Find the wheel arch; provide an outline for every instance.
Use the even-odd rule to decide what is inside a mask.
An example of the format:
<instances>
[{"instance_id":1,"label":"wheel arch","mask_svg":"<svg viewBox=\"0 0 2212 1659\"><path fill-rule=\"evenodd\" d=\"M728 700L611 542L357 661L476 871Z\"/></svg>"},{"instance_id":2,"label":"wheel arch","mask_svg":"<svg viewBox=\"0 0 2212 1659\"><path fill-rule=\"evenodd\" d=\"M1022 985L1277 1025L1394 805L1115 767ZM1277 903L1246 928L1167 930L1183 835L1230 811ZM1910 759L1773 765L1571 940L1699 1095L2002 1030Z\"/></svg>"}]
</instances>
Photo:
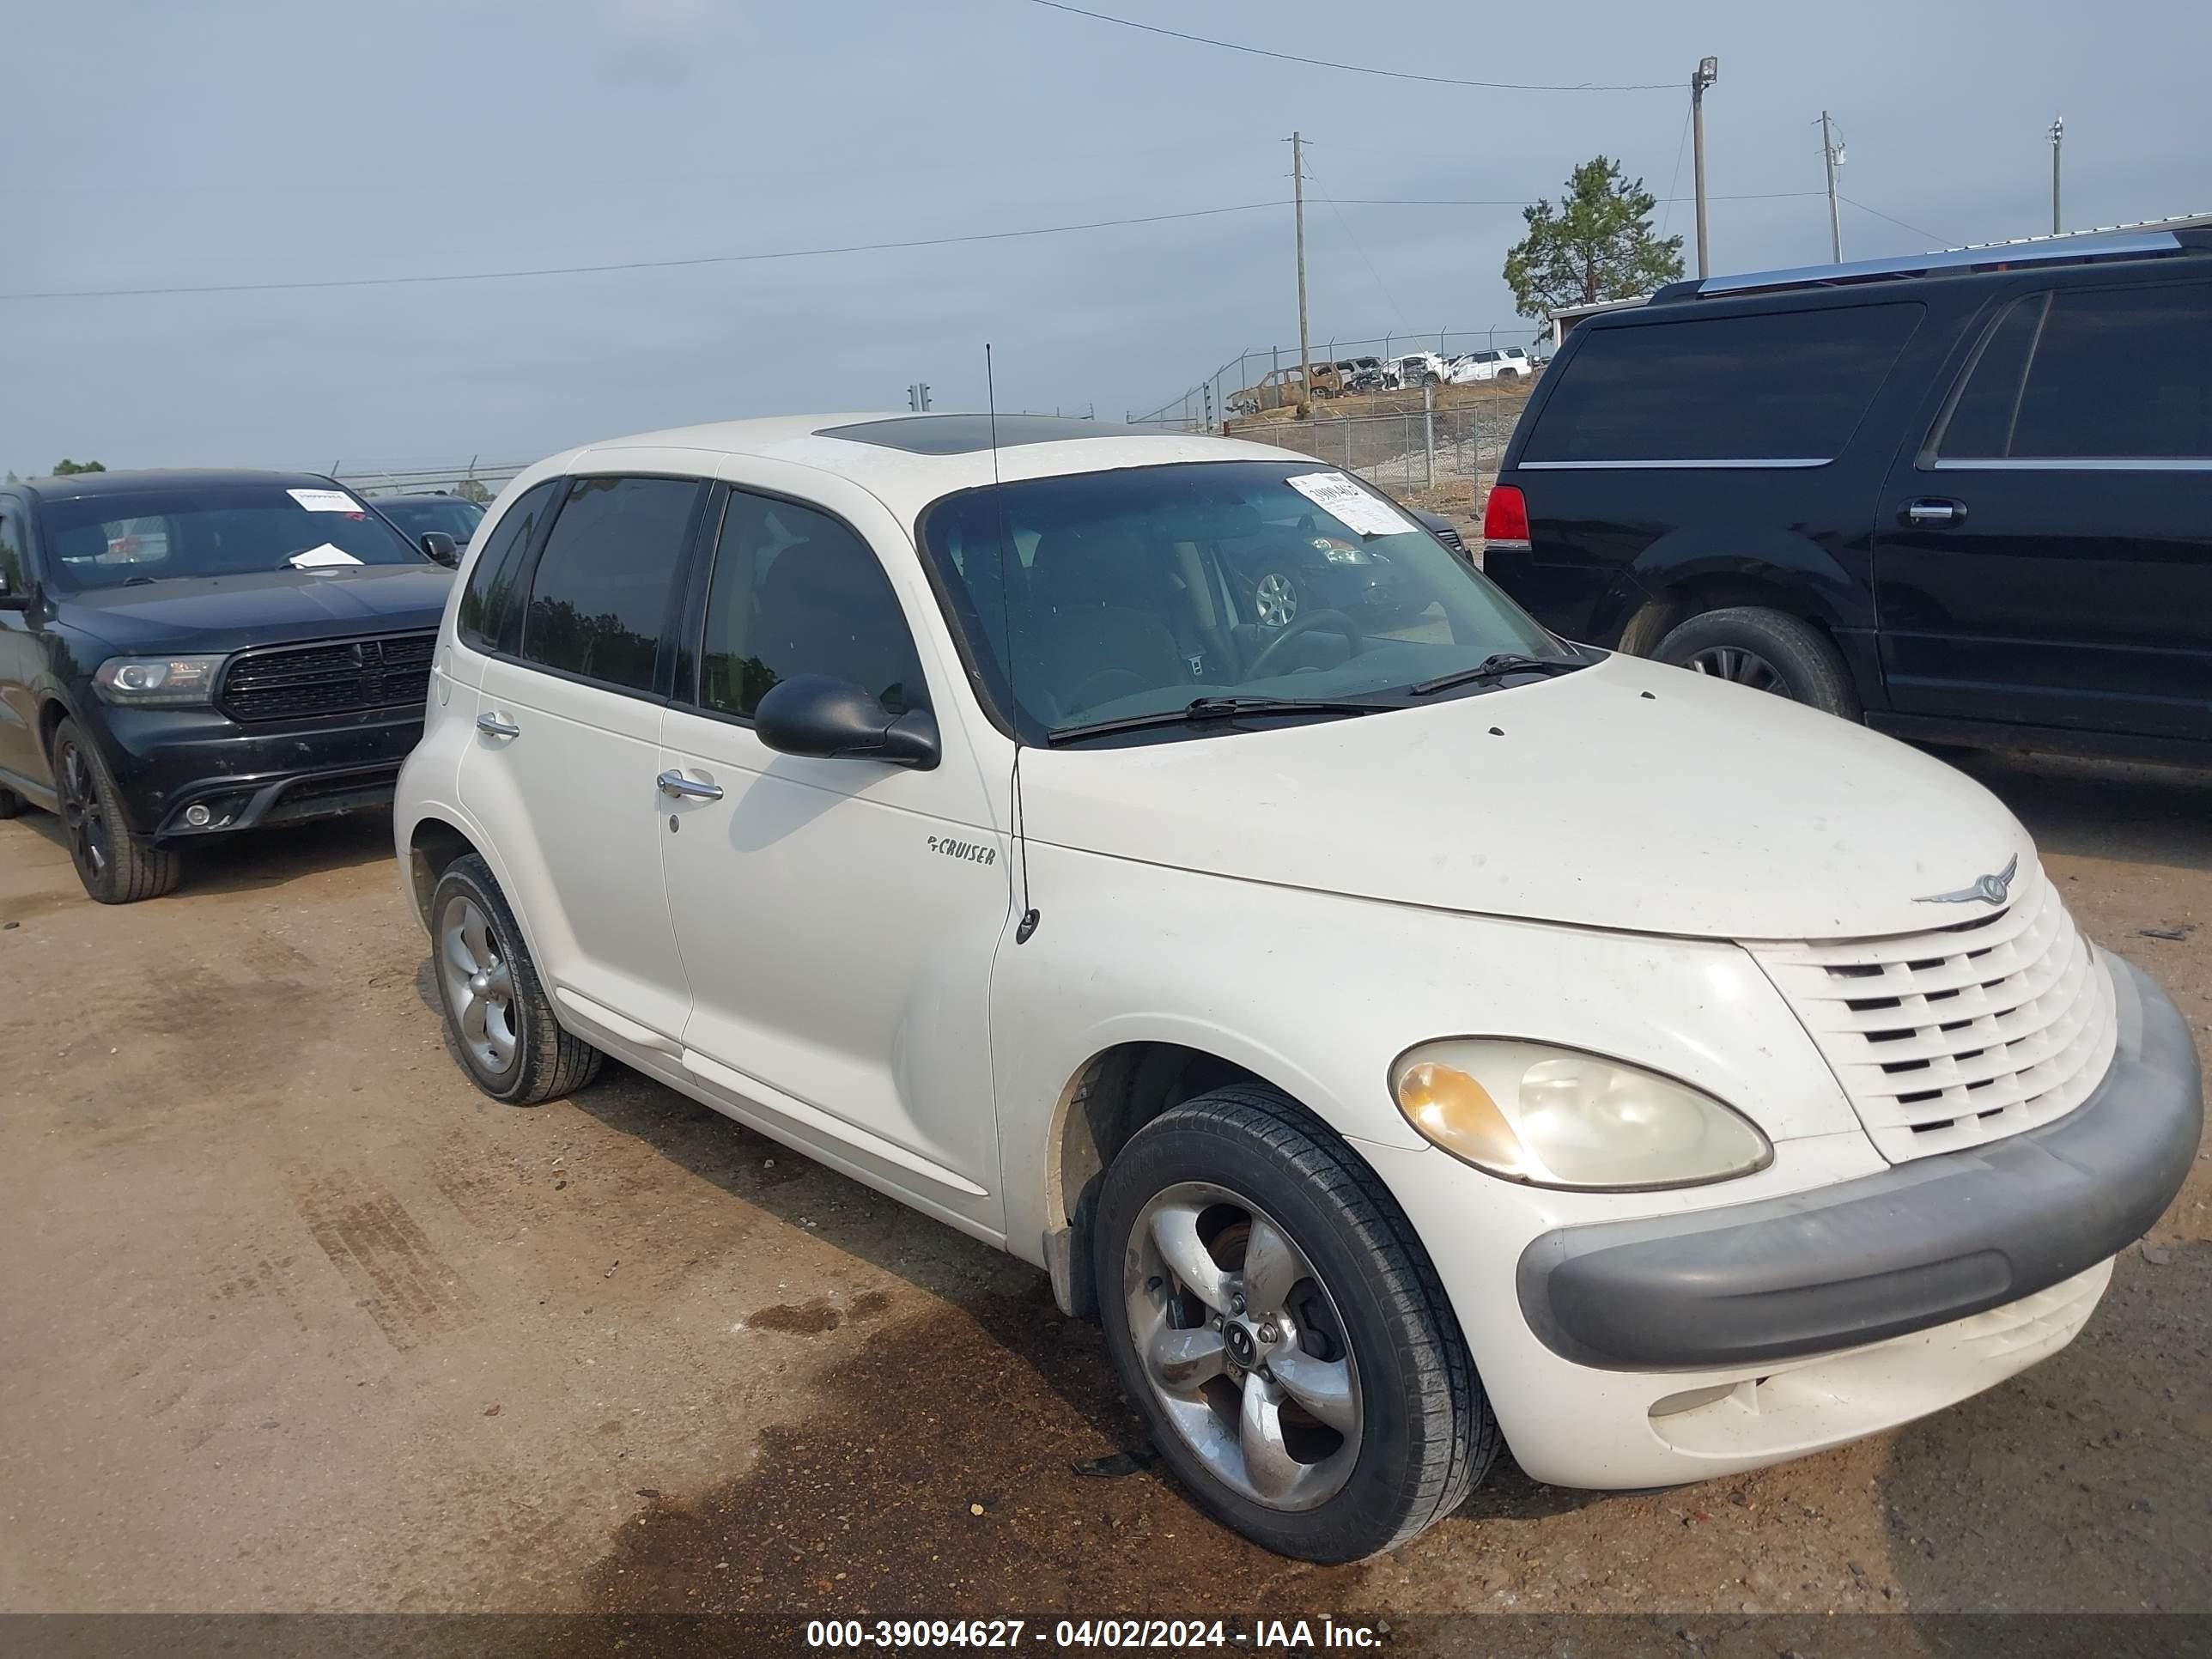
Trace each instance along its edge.
<instances>
[{"instance_id":1,"label":"wheel arch","mask_svg":"<svg viewBox=\"0 0 2212 1659\"><path fill-rule=\"evenodd\" d=\"M1713 542L1668 538L1649 548L1624 573L1629 579L1608 595L1608 633L1628 654L1649 655L1667 632L1692 614L1729 606L1759 606L1782 611L1811 623L1829 637L1874 627L1874 612L1870 592L1824 548L1805 538L1778 532L1747 530L1729 538L1729 551L1717 550Z\"/></svg>"},{"instance_id":2,"label":"wheel arch","mask_svg":"<svg viewBox=\"0 0 2212 1659\"><path fill-rule=\"evenodd\" d=\"M481 856L480 849L466 831L446 818L433 814L417 820L409 833L406 871L409 890L418 921L427 929L430 924L430 904L439 880L457 860L473 854Z\"/></svg>"},{"instance_id":3,"label":"wheel arch","mask_svg":"<svg viewBox=\"0 0 2212 1659\"><path fill-rule=\"evenodd\" d=\"M1246 1082L1275 1090L1302 1108L1316 1133L1332 1136L1359 1159L1356 1143L1344 1136L1301 1097L1300 1091L1255 1066L1218 1052L1231 1044L1200 1046L1170 1036L1123 1038L1095 1051L1067 1077L1051 1115L1042 1170L1043 1186L1044 1256L1056 1302L1072 1317L1096 1316L1093 1229L1097 1193L1106 1171L1138 1131L1176 1105L1226 1085Z\"/></svg>"}]
</instances>

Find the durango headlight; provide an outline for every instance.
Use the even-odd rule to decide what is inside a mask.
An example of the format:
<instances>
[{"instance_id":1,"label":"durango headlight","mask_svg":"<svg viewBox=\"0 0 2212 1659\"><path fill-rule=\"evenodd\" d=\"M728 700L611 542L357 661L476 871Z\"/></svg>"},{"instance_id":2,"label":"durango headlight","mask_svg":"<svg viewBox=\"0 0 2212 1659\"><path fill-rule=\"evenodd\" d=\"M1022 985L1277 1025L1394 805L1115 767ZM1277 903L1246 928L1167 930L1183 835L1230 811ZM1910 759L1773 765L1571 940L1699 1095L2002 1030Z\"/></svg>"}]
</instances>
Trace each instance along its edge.
<instances>
[{"instance_id":1,"label":"durango headlight","mask_svg":"<svg viewBox=\"0 0 2212 1659\"><path fill-rule=\"evenodd\" d=\"M1573 1050L1505 1040L1450 1039L1418 1046L1396 1060L1389 1077L1394 1097L1407 1120L1431 1144L1496 1176L1540 1186L1613 1189L1676 1187L1724 1180L1765 1168L1772 1157L1770 1141L1753 1124L1724 1104L1680 1083L1639 1067Z\"/></svg>"},{"instance_id":2,"label":"durango headlight","mask_svg":"<svg viewBox=\"0 0 2212 1659\"><path fill-rule=\"evenodd\" d=\"M220 654L142 658L113 658L102 662L93 677L100 695L110 703L135 706L206 706L211 702L216 679L226 658Z\"/></svg>"}]
</instances>

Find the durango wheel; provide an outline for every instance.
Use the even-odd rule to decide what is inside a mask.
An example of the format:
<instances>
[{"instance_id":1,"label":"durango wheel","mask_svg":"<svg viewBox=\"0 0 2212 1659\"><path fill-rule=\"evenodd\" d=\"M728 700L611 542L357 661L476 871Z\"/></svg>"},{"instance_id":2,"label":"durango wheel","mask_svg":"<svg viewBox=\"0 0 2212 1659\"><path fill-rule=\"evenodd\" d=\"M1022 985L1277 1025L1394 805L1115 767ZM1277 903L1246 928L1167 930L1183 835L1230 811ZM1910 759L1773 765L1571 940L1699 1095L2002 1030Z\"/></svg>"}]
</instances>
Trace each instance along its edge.
<instances>
[{"instance_id":1,"label":"durango wheel","mask_svg":"<svg viewBox=\"0 0 2212 1659\"><path fill-rule=\"evenodd\" d=\"M1249 1537L1282 1553L1319 1561L1349 1561L1396 1547L1454 1509L1494 1458L1499 1438L1435 1272L1388 1191L1351 1150L1279 1091L1249 1084L1216 1090L1167 1111L1137 1133L1108 1168L1099 1198L1096 1241L1100 1306L1115 1366L1163 1455L1202 1507Z\"/></svg>"},{"instance_id":2,"label":"durango wheel","mask_svg":"<svg viewBox=\"0 0 2212 1659\"><path fill-rule=\"evenodd\" d=\"M433 960L449 1033L471 1079L488 1095L511 1104L531 1105L576 1091L595 1077L604 1059L598 1049L559 1026L513 913L485 861L473 854L459 859L441 875L430 904Z\"/></svg>"},{"instance_id":3,"label":"durango wheel","mask_svg":"<svg viewBox=\"0 0 2212 1659\"><path fill-rule=\"evenodd\" d=\"M100 757L73 719L64 719L54 731L52 759L61 816L72 863L88 896L102 903L126 903L162 896L174 890L181 876L181 861L174 853L157 847L131 834L115 785Z\"/></svg>"}]
</instances>

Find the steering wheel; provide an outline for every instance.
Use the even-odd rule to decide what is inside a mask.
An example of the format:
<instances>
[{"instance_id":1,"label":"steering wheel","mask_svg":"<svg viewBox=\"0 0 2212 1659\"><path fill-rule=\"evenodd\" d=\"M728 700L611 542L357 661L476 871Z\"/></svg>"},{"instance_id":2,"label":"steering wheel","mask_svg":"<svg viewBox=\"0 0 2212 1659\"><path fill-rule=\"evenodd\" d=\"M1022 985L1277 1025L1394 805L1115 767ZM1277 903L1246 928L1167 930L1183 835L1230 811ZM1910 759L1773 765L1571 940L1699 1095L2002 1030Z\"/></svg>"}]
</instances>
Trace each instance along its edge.
<instances>
[{"instance_id":1,"label":"steering wheel","mask_svg":"<svg viewBox=\"0 0 2212 1659\"><path fill-rule=\"evenodd\" d=\"M1077 713L1106 699L1103 695L1091 696L1093 688L1127 681L1135 692L1153 690L1153 683L1143 675L1126 667L1109 667L1093 673L1074 689L1066 701L1067 712Z\"/></svg>"},{"instance_id":2,"label":"steering wheel","mask_svg":"<svg viewBox=\"0 0 2212 1659\"><path fill-rule=\"evenodd\" d=\"M1320 610L1295 618L1273 636L1247 667L1243 677L1249 681L1267 678L1265 670L1285 645L1311 630L1333 624L1346 637L1353 655L1361 654L1365 644L1352 618L1339 610Z\"/></svg>"}]
</instances>

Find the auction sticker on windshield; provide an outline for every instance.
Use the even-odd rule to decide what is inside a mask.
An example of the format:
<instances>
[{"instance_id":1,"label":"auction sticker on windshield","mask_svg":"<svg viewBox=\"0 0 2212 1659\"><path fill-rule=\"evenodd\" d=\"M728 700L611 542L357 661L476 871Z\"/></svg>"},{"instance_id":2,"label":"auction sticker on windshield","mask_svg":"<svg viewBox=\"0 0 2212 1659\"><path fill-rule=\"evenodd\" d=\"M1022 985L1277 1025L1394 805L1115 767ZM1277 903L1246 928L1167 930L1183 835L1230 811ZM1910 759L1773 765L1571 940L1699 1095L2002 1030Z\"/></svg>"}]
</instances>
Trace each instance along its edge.
<instances>
[{"instance_id":1,"label":"auction sticker on windshield","mask_svg":"<svg viewBox=\"0 0 2212 1659\"><path fill-rule=\"evenodd\" d=\"M1354 480L1340 471L1323 471L1290 477L1285 482L1351 529L1363 535L1389 535L1404 533L1416 527L1388 502L1361 488Z\"/></svg>"},{"instance_id":2,"label":"auction sticker on windshield","mask_svg":"<svg viewBox=\"0 0 2212 1659\"><path fill-rule=\"evenodd\" d=\"M295 568L308 568L362 565L362 560L328 542L292 556L288 562Z\"/></svg>"},{"instance_id":3,"label":"auction sticker on windshield","mask_svg":"<svg viewBox=\"0 0 2212 1659\"><path fill-rule=\"evenodd\" d=\"M337 512L358 514L365 511L362 504L343 489L291 488L286 491L302 508L315 512Z\"/></svg>"}]
</instances>

